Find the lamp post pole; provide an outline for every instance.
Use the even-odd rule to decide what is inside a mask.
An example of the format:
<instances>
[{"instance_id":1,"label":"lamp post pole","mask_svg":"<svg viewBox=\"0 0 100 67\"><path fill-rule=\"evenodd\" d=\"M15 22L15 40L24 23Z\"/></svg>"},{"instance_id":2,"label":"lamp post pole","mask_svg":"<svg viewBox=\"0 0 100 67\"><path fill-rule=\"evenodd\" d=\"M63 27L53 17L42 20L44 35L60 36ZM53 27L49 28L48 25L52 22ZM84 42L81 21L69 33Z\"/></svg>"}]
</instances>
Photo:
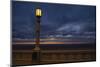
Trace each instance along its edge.
<instances>
[{"instance_id":1,"label":"lamp post pole","mask_svg":"<svg viewBox=\"0 0 100 67\"><path fill-rule=\"evenodd\" d=\"M40 50L40 46L39 48L40 42L40 19L42 15L41 10L42 9L38 8L36 10L36 25L35 29L36 29L35 35L36 37L36 41L35 50Z\"/></svg>"},{"instance_id":2,"label":"lamp post pole","mask_svg":"<svg viewBox=\"0 0 100 67\"><path fill-rule=\"evenodd\" d=\"M35 61L38 65L40 62L40 19L42 15L42 10L39 8L37 8L35 12L36 20L35 33L35 38L36 36L35 40L36 38L35 42L35 46L33 55L33 59L34 57L36 61Z\"/></svg>"}]
</instances>

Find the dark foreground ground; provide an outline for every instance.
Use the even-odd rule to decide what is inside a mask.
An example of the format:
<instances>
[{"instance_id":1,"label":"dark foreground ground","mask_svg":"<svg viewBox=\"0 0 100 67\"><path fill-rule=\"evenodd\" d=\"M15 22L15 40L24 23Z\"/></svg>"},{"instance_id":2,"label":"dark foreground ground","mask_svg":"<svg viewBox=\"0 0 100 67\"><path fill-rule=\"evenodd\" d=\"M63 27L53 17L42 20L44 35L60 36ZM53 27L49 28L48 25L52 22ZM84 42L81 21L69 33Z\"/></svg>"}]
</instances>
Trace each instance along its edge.
<instances>
[{"instance_id":1,"label":"dark foreground ground","mask_svg":"<svg viewBox=\"0 0 100 67\"><path fill-rule=\"evenodd\" d=\"M94 61L96 60L96 44L94 43L90 43L88 44L57 44L59 45L55 44L42 44L40 45L41 51L40 49L39 55L34 53L35 52L34 49L34 44L13 44L12 49L12 63L14 66L19 65L17 66L24 65L32 65L47 64L61 63L65 63L78 62Z\"/></svg>"}]
</instances>

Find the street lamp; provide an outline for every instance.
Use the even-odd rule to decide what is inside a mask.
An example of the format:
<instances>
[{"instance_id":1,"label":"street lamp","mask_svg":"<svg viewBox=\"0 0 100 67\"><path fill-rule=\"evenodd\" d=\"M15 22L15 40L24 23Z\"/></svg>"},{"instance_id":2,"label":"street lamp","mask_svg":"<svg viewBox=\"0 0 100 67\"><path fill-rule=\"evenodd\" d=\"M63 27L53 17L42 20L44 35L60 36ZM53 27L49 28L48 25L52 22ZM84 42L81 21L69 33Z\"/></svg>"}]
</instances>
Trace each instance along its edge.
<instances>
[{"instance_id":1,"label":"street lamp","mask_svg":"<svg viewBox=\"0 0 100 67\"><path fill-rule=\"evenodd\" d=\"M42 10L40 8L36 8L35 13L36 19L35 32L35 38L36 36L35 40L36 38L35 44L35 48L33 49L34 51L32 57L33 60L37 60L35 61L37 64L40 63L40 19L42 15Z\"/></svg>"},{"instance_id":2,"label":"street lamp","mask_svg":"<svg viewBox=\"0 0 100 67\"><path fill-rule=\"evenodd\" d=\"M36 39L35 50L40 50L39 43L40 45L40 19L42 15L42 10L39 8L38 7L35 11L36 21L35 33Z\"/></svg>"}]
</instances>

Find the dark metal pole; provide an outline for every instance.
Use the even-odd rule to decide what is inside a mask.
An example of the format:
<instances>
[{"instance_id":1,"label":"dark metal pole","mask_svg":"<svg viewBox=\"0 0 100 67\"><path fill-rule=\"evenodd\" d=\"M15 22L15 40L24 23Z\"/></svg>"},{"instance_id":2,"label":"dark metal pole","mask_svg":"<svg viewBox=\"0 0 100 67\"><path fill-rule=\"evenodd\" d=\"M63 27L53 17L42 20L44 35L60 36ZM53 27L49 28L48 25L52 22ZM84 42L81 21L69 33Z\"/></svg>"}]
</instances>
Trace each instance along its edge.
<instances>
[{"instance_id":1,"label":"dark metal pole","mask_svg":"<svg viewBox=\"0 0 100 67\"><path fill-rule=\"evenodd\" d=\"M32 57L34 58L33 61L35 60L36 64L40 64L40 17L36 16L36 21L35 34L36 38L35 42L36 42L34 50Z\"/></svg>"},{"instance_id":2,"label":"dark metal pole","mask_svg":"<svg viewBox=\"0 0 100 67\"><path fill-rule=\"evenodd\" d=\"M39 8L36 9L36 13L35 16L36 14L36 19L35 32L35 47L32 55L32 59L36 64L40 64L40 19L42 15L41 9Z\"/></svg>"},{"instance_id":3,"label":"dark metal pole","mask_svg":"<svg viewBox=\"0 0 100 67\"><path fill-rule=\"evenodd\" d=\"M37 16L36 19L36 46L34 47L38 48L39 51L40 49L40 44L39 46L40 42L40 17Z\"/></svg>"}]
</instances>

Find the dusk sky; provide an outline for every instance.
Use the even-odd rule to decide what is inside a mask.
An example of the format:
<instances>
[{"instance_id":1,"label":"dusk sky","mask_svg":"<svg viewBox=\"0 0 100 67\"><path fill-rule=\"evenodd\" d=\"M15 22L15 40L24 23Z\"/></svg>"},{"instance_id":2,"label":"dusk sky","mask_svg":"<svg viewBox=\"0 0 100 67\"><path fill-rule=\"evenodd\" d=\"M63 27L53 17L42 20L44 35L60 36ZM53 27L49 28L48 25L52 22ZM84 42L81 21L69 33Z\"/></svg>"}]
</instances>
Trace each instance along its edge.
<instances>
[{"instance_id":1,"label":"dusk sky","mask_svg":"<svg viewBox=\"0 0 100 67\"><path fill-rule=\"evenodd\" d=\"M41 35L45 35L49 34L53 32L53 33L57 32L55 33L63 32L63 34L74 35L72 36L76 35L80 36L82 35L86 36L84 35L91 35L95 37L96 25L96 8L95 6L83 5L64 4L58 4L42 3L30 2L26 2L12 1L12 32L13 38L34 38L35 28L34 30L35 26L36 19L35 16L35 8L39 7L41 8L43 12L43 16L41 18Z\"/></svg>"}]
</instances>

